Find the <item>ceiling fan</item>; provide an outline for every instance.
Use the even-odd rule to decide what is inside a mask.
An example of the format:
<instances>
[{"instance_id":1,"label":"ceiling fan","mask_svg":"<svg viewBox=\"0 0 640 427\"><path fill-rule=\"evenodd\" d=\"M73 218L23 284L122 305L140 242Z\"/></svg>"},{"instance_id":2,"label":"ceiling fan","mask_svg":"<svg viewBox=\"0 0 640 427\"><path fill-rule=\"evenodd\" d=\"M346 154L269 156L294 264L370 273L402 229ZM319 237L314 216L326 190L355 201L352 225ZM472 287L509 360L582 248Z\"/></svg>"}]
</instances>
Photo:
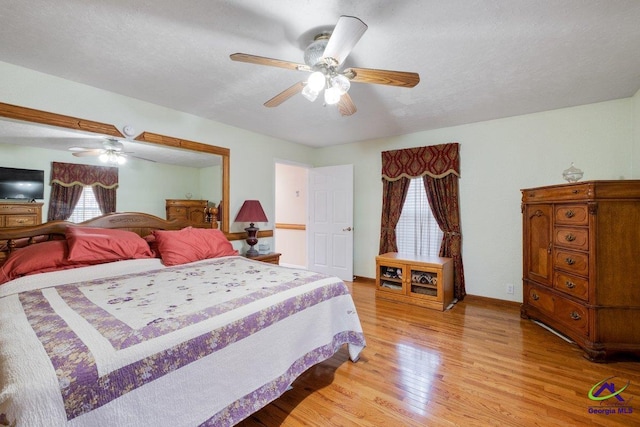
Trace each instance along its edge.
<instances>
[{"instance_id":1,"label":"ceiling fan","mask_svg":"<svg viewBox=\"0 0 640 427\"><path fill-rule=\"evenodd\" d=\"M332 32L324 32L315 36L314 41L305 49L304 58L305 64L297 63L242 53L235 53L229 56L231 60L307 72L311 73L308 79L297 83L265 102L265 107L276 107L296 94L300 93L312 103L324 89L324 102L329 105L337 104L341 115L348 116L356 113L356 107L348 93L351 82L387 85L412 88L420 82L419 74L412 72L408 72L361 68L353 67L341 70L346 58L367 29L367 25L358 18L350 16L341 16Z\"/></svg>"},{"instance_id":2,"label":"ceiling fan","mask_svg":"<svg viewBox=\"0 0 640 427\"><path fill-rule=\"evenodd\" d=\"M121 142L114 138L107 138L102 142L103 148L74 147L70 147L69 149L74 157L85 157L96 156L104 163L116 164L121 165L125 163L128 155L133 153L124 151L124 146Z\"/></svg>"}]
</instances>

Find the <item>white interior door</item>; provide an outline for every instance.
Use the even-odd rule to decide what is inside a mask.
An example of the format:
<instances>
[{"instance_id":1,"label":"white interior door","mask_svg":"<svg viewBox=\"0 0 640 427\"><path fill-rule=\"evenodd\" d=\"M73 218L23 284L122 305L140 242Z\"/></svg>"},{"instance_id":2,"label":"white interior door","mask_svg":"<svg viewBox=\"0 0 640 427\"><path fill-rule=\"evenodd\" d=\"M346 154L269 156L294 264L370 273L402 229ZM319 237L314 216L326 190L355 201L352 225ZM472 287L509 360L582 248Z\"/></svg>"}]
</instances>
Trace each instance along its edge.
<instances>
[{"instance_id":1,"label":"white interior door","mask_svg":"<svg viewBox=\"0 0 640 427\"><path fill-rule=\"evenodd\" d=\"M343 165L309 169L309 216L307 241L308 247L309 270L336 276L344 280L353 280L353 165Z\"/></svg>"}]
</instances>

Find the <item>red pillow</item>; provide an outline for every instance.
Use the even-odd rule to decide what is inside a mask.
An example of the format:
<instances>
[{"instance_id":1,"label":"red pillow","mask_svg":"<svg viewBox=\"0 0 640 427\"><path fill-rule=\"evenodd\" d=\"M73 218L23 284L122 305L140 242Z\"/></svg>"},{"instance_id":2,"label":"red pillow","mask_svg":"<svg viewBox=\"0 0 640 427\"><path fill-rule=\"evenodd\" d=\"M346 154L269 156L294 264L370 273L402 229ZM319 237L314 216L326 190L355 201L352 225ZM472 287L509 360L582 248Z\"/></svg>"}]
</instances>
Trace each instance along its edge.
<instances>
[{"instance_id":1,"label":"red pillow","mask_svg":"<svg viewBox=\"0 0 640 427\"><path fill-rule=\"evenodd\" d=\"M157 247L164 264L168 266L182 264L205 259L226 256L237 255L238 251L234 249L232 245L221 231L217 229L205 229L188 227L181 230L174 231L156 230L153 233L156 238Z\"/></svg>"},{"instance_id":2,"label":"red pillow","mask_svg":"<svg viewBox=\"0 0 640 427\"><path fill-rule=\"evenodd\" d=\"M33 274L84 266L88 264L70 262L67 258L68 249L66 240L55 240L30 245L26 247L18 249L12 252L6 261L0 268L0 284L28 274Z\"/></svg>"},{"instance_id":3,"label":"red pillow","mask_svg":"<svg viewBox=\"0 0 640 427\"><path fill-rule=\"evenodd\" d=\"M76 262L98 262L143 258L153 258L154 254L145 240L135 233L130 231L113 229L68 226L65 233L67 240L69 249L68 260Z\"/></svg>"}]
</instances>

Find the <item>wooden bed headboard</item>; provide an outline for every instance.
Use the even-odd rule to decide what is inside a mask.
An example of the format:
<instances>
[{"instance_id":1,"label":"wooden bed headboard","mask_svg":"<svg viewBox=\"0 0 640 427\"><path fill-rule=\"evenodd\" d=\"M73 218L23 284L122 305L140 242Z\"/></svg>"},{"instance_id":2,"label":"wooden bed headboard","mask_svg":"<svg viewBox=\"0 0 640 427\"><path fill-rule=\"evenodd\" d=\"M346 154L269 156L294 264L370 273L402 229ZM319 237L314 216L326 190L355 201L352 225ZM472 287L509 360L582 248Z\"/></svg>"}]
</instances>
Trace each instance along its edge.
<instances>
[{"instance_id":1,"label":"wooden bed headboard","mask_svg":"<svg viewBox=\"0 0 640 427\"><path fill-rule=\"evenodd\" d=\"M2 265L11 251L33 244L45 241L65 238L65 231L68 226L105 228L132 231L143 237L149 234L154 230L178 230L194 224L186 220L173 220L169 221L149 214L134 212L125 212L121 213L109 213L81 223L74 223L66 221L51 221L37 226L0 229L0 265ZM217 228L217 223L213 222L213 228Z\"/></svg>"}]
</instances>

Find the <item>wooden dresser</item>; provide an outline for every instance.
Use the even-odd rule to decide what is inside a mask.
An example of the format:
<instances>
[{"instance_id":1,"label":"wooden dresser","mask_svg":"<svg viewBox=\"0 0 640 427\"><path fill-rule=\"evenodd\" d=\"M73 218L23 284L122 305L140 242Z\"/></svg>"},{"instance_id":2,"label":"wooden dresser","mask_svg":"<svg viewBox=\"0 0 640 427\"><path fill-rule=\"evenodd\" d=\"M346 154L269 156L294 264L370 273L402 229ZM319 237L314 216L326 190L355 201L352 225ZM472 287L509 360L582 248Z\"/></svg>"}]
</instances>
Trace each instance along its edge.
<instances>
[{"instance_id":1,"label":"wooden dresser","mask_svg":"<svg viewBox=\"0 0 640 427\"><path fill-rule=\"evenodd\" d=\"M166 220L181 219L185 219L190 221L203 227L211 227L211 223L205 222L205 210L208 205L208 200L166 199Z\"/></svg>"},{"instance_id":2,"label":"wooden dresser","mask_svg":"<svg viewBox=\"0 0 640 427\"><path fill-rule=\"evenodd\" d=\"M523 279L524 293L521 311L522 317L538 320L573 340L585 351L585 355L589 360L602 362L619 353L640 353L640 206L640 180L591 181L526 189L522 190L523 234Z\"/></svg>"},{"instance_id":3,"label":"wooden dresser","mask_svg":"<svg viewBox=\"0 0 640 427\"><path fill-rule=\"evenodd\" d=\"M38 225L42 223L42 209L43 203L0 202L0 228L6 228L27 226Z\"/></svg>"}]
</instances>

